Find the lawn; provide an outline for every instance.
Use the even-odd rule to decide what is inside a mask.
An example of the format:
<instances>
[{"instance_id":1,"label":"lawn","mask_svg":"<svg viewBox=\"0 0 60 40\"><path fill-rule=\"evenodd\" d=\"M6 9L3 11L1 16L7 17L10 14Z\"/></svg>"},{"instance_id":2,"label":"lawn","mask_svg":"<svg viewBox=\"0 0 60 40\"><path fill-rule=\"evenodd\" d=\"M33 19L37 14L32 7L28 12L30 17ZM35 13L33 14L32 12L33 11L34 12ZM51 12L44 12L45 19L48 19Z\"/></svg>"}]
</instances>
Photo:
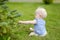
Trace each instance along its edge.
<instances>
[{"instance_id":1,"label":"lawn","mask_svg":"<svg viewBox=\"0 0 60 40\"><path fill-rule=\"evenodd\" d=\"M60 40L60 4L53 4L47 5L40 3L8 3L6 4L10 7L9 8L13 10L14 9L18 10L22 15L19 19L22 20L33 20L34 18L35 13L35 9L40 6L45 8L47 10L47 14L48 14L47 18L45 18L46 22L46 26L48 33L49 34L45 37L36 37L34 36L30 37L28 36L30 32L29 28L34 26L30 24L28 25L21 24L19 28L20 29L17 35L20 36L18 37L19 39L17 40ZM18 34L19 34L20 35L18 35Z\"/></svg>"}]
</instances>

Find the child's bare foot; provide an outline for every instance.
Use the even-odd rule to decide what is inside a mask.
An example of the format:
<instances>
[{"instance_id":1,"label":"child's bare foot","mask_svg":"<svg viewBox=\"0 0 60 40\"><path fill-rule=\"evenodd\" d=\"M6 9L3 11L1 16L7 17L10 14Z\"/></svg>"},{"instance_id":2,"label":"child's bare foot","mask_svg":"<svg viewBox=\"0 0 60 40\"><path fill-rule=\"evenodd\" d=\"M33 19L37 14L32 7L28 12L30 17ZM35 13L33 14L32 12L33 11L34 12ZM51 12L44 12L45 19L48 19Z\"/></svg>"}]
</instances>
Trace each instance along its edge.
<instances>
[{"instance_id":1,"label":"child's bare foot","mask_svg":"<svg viewBox=\"0 0 60 40\"><path fill-rule=\"evenodd\" d=\"M35 32L32 32L28 35L31 36L38 36Z\"/></svg>"}]
</instances>

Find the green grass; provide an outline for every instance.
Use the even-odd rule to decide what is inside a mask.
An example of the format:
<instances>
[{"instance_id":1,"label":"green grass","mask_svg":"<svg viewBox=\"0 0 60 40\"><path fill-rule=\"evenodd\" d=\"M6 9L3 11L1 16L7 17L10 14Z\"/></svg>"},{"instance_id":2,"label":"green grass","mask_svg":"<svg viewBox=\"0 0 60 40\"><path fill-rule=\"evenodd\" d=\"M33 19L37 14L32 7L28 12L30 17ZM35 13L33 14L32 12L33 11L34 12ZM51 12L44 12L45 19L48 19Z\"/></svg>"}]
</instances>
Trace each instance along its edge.
<instances>
[{"instance_id":1,"label":"green grass","mask_svg":"<svg viewBox=\"0 0 60 40\"><path fill-rule=\"evenodd\" d=\"M8 4L9 8L13 10L14 9L16 9L23 15L18 19L23 20L33 20L34 18L35 13L35 9L40 6L44 7L45 8L46 8L48 15L46 19L45 18L46 22L46 26L48 33L49 34L45 37L36 37L34 36L30 37L28 36L30 32L29 28L34 26L30 24L29 25L25 25L23 24L19 27L20 31L17 33L19 33L18 37L19 35L19 40L60 40L60 4L53 4L47 5L40 3L8 3L7 6Z\"/></svg>"}]
</instances>

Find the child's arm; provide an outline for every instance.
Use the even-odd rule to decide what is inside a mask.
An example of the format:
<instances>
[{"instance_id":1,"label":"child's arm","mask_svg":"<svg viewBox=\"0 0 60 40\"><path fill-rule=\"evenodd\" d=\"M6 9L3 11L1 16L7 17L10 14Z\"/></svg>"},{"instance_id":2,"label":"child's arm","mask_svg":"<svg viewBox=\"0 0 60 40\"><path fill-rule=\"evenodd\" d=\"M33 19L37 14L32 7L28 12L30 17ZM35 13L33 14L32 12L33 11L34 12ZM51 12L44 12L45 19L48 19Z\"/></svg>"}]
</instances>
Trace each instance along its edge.
<instances>
[{"instance_id":1,"label":"child's arm","mask_svg":"<svg viewBox=\"0 0 60 40\"><path fill-rule=\"evenodd\" d=\"M34 21L19 21L19 23L24 24L36 24L36 20L32 20Z\"/></svg>"}]
</instances>

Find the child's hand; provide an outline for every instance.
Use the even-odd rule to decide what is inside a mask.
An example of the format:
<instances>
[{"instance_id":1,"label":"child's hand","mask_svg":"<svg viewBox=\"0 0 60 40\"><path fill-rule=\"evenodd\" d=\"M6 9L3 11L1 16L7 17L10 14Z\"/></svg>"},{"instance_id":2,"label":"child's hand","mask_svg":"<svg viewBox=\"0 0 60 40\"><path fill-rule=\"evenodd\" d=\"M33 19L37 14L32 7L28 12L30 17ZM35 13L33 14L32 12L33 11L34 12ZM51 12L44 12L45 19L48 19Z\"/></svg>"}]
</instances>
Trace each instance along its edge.
<instances>
[{"instance_id":1,"label":"child's hand","mask_svg":"<svg viewBox=\"0 0 60 40\"><path fill-rule=\"evenodd\" d=\"M20 24L23 22L21 21L17 22Z\"/></svg>"}]
</instances>

